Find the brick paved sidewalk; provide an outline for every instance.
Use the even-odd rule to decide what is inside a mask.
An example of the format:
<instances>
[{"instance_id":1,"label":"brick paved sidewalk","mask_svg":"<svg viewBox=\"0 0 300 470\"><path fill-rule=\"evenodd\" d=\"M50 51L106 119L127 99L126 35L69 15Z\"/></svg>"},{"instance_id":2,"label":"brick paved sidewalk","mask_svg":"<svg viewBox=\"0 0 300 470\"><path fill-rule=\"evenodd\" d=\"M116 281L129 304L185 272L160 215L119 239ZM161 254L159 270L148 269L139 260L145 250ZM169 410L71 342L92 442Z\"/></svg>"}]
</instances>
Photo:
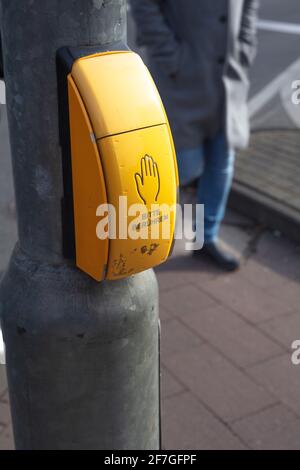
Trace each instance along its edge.
<instances>
[{"instance_id":1,"label":"brick paved sidewalk","mask_svg":"<svg viewBox=\"0 0 300 470\"><path fill-rule=\"evenodd\" d=\"M14 448L12 434L11 418L10 413L6 379L5 368L4 366L0 365L0 450L9 450Z\"/></svg>"},{"instance_id":2,"label":"brick paved sidewalk","mask_svg":"<svg viewBox=\"0 0 300 470\"><path fill-rule=\"evenodd\" d=\"M300 141L300 130L284 129L266 129L252 133L249 149L238 153L237 158L234 184L230 203L232 207L252 217L270 227L280 230L291 239L300 244L300 170L299 163Z\"/></svg>"},{"instance_id":3,"label":"brick paved sidewalk","mask_svg":"<svg viewBox=\"0 0 300 470\"><path fill-rule=\"evenodd\" d=\"M266 195L272 200L282 202L290 209L294 209L298 214L300 210L300 168L299 164L300 146L300 132L297 130L266 130L253 133L250 147L238 155L236 170L236 181Z\"/></svg>"},{"instance_id":4,"label":"brick paved sidewalk","mask_svg":"<svg viewBox=\"0 0 300 470\"><path fill-rule=\"evenodd\" d=\"M163 434L165 447L171 449L300 449L300 369L291 364L291 343L300 337L299 289L300 267L300 252L295 245L268 232L260 232L258 227L246 229L248 223L238 223L242 228L226 227L225 237L241 248L247 259L240 273L222 275L209 266L182 253L160 268L159 275L161 290L163 388Z\"/></svg>"},{"instance_id":5,"label":"brick paved sidewalk","mask_svg":"<svg viewBox=\"0 0 300 470\"><path fill-rule=\"evenodd\" d=\"M248 256L240 273L225 275L218 272L203 261L193 260L178 246L172 259L158 270L161 293L162 345L163 442L166 449L300 449L300 368L291 365L291 342L300 337L299 288L300 266L300 252L294 244L263 231L231 213L223 232L225 239L229 240ZM0 449L12 448L12 436L5 379L2 368L0 379Z\"/></svg>"}]
</instances>

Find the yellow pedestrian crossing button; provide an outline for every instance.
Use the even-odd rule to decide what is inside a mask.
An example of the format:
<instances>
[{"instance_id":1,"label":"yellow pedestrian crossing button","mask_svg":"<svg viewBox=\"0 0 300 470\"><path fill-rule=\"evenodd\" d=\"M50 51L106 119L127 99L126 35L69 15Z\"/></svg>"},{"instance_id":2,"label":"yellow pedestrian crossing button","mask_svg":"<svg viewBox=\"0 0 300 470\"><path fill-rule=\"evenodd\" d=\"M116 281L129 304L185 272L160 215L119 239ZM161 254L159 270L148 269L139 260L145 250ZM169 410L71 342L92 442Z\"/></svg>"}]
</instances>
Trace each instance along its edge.
<instances>
[{"instance_id":1,"label":"yellow pedestrian crossing button","mask_svg":"<svg viewBox=\"0 0 300 470\"><path fill-rule=\"evenodd\" d=\"M74 256L77 266L98 281L105 279L120 279L161 264L168 258L174 237L178 180L175 151L166 113L156 87L148 70L139 56L131 51L118 50L89 54L72 61L65 51L61 55L58 75L60 92L65 94L65 99L61 98L60 113L68 114L68 122L61 116L61 128L64 123L68 130L61 129L63 156L69 163L64 165L65 199L72 193L71 202L65 204L64 211L69 226L65 229L65 246L68 251L68 237L71 245L74 236ZM65 77L59 76L62 70Z\"/></svg>"}]
</instances>

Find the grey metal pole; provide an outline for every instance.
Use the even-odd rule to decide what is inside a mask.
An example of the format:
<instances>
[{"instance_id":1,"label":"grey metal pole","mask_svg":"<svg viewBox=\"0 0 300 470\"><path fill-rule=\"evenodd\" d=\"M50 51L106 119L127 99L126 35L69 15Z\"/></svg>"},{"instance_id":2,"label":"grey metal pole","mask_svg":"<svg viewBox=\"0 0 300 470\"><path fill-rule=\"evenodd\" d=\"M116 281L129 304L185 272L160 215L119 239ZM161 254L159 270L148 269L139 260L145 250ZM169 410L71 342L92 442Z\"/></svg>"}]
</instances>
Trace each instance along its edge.
<instances>
[{"instance_id":1,"label":"grey metal pole","mask_svg":"<svg viewBox=\"0 0 300 470\"><path fill-rule=\"evenodd\" d=\"M96 283L63 259L62 251L61 200L63 194L61 155L59 137L55 51L63 46L100 45L126 39L126 0L2 0L2 37L9 123L18 218L19 240L0 288L0 314L6 348L7 370L15 439L17 449L157 449L159 445L158 300L157 282L153 271L148 271L121 281Z\"/></svg>"}]
</instances>

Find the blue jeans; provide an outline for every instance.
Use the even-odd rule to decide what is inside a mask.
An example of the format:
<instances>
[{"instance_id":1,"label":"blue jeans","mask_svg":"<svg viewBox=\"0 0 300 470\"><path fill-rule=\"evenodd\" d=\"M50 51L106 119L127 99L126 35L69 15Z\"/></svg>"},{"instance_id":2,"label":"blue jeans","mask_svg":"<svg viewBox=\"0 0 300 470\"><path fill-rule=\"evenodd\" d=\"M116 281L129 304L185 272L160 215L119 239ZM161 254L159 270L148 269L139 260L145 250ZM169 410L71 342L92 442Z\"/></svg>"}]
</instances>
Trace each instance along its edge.
<instances>
[{"instance_id":1,"label":"blue jeans","mask_svg":"<svg viewBox=\"0 0 300 470\"><path fill-rule=\"evenodd\" d=\"M221 222L224 218L228 197L231 187L234 171L235 153L232 149L228 148L224 134L222 133L213 138L205 141L202 146L194 149L183 150L177 151L177 157L180 185L184 187L197 179L197 203L204 205L205 216L204 235L204 240L207 244L217 239Z\"/></svg>"}]
</instances>

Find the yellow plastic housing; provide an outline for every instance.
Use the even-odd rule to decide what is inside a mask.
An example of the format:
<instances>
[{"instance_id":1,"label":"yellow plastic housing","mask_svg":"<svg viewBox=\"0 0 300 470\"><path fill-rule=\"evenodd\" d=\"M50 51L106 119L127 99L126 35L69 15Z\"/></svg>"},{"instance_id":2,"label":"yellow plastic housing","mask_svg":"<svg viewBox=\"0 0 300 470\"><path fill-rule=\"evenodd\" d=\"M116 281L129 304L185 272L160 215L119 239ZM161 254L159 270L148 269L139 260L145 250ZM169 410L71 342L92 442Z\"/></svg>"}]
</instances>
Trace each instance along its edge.
<instances>
[{"instance_id":1,"label":"yellow plastic housing","mask_svg":"<svg viewBox=\"0 0 300 470\"><path fill-rule=\"evenodd\" d=\"M178 178L175 152L171 132L163 105L152 78L140 57L133 52L109 52L82 58L76 61L68 78L74 207L76 254L76 262L77 266L98 281L105 279L118 279L148 269L164 262L169 255L173 240L175 225ZM116 236L105 240L98 239L97 230L100 219L97 215L97 208L106 202L115 208ZM128 215L128 210L134 204L139 204L144 216L134 212ZM125 207L123 197L120 206L120 196L127 196ZM128 227L134 235L133 239L128 236ZM138 236L142 231L143 239Z\"/></svg>"},{"instance_id":2,"label":"yellow plastic housing","mask_svg":"<svg viewBox=\"0 0 300 470\"><path fill-rule=\"evenodd\" d=\"M77 266L84 271L97 280L104 278L107 266L108 252L108 240L100 240L96 235L96 226L98 222L96 215L96 209L99 205L107 203L106 187L100 159L97 144L93 138L93 130L88 116L81 98L72 78L69 75L68 80L69 106L71 138L72 160L73 196L74 204L76 261Z\"/></svg>"}]
</instances>

